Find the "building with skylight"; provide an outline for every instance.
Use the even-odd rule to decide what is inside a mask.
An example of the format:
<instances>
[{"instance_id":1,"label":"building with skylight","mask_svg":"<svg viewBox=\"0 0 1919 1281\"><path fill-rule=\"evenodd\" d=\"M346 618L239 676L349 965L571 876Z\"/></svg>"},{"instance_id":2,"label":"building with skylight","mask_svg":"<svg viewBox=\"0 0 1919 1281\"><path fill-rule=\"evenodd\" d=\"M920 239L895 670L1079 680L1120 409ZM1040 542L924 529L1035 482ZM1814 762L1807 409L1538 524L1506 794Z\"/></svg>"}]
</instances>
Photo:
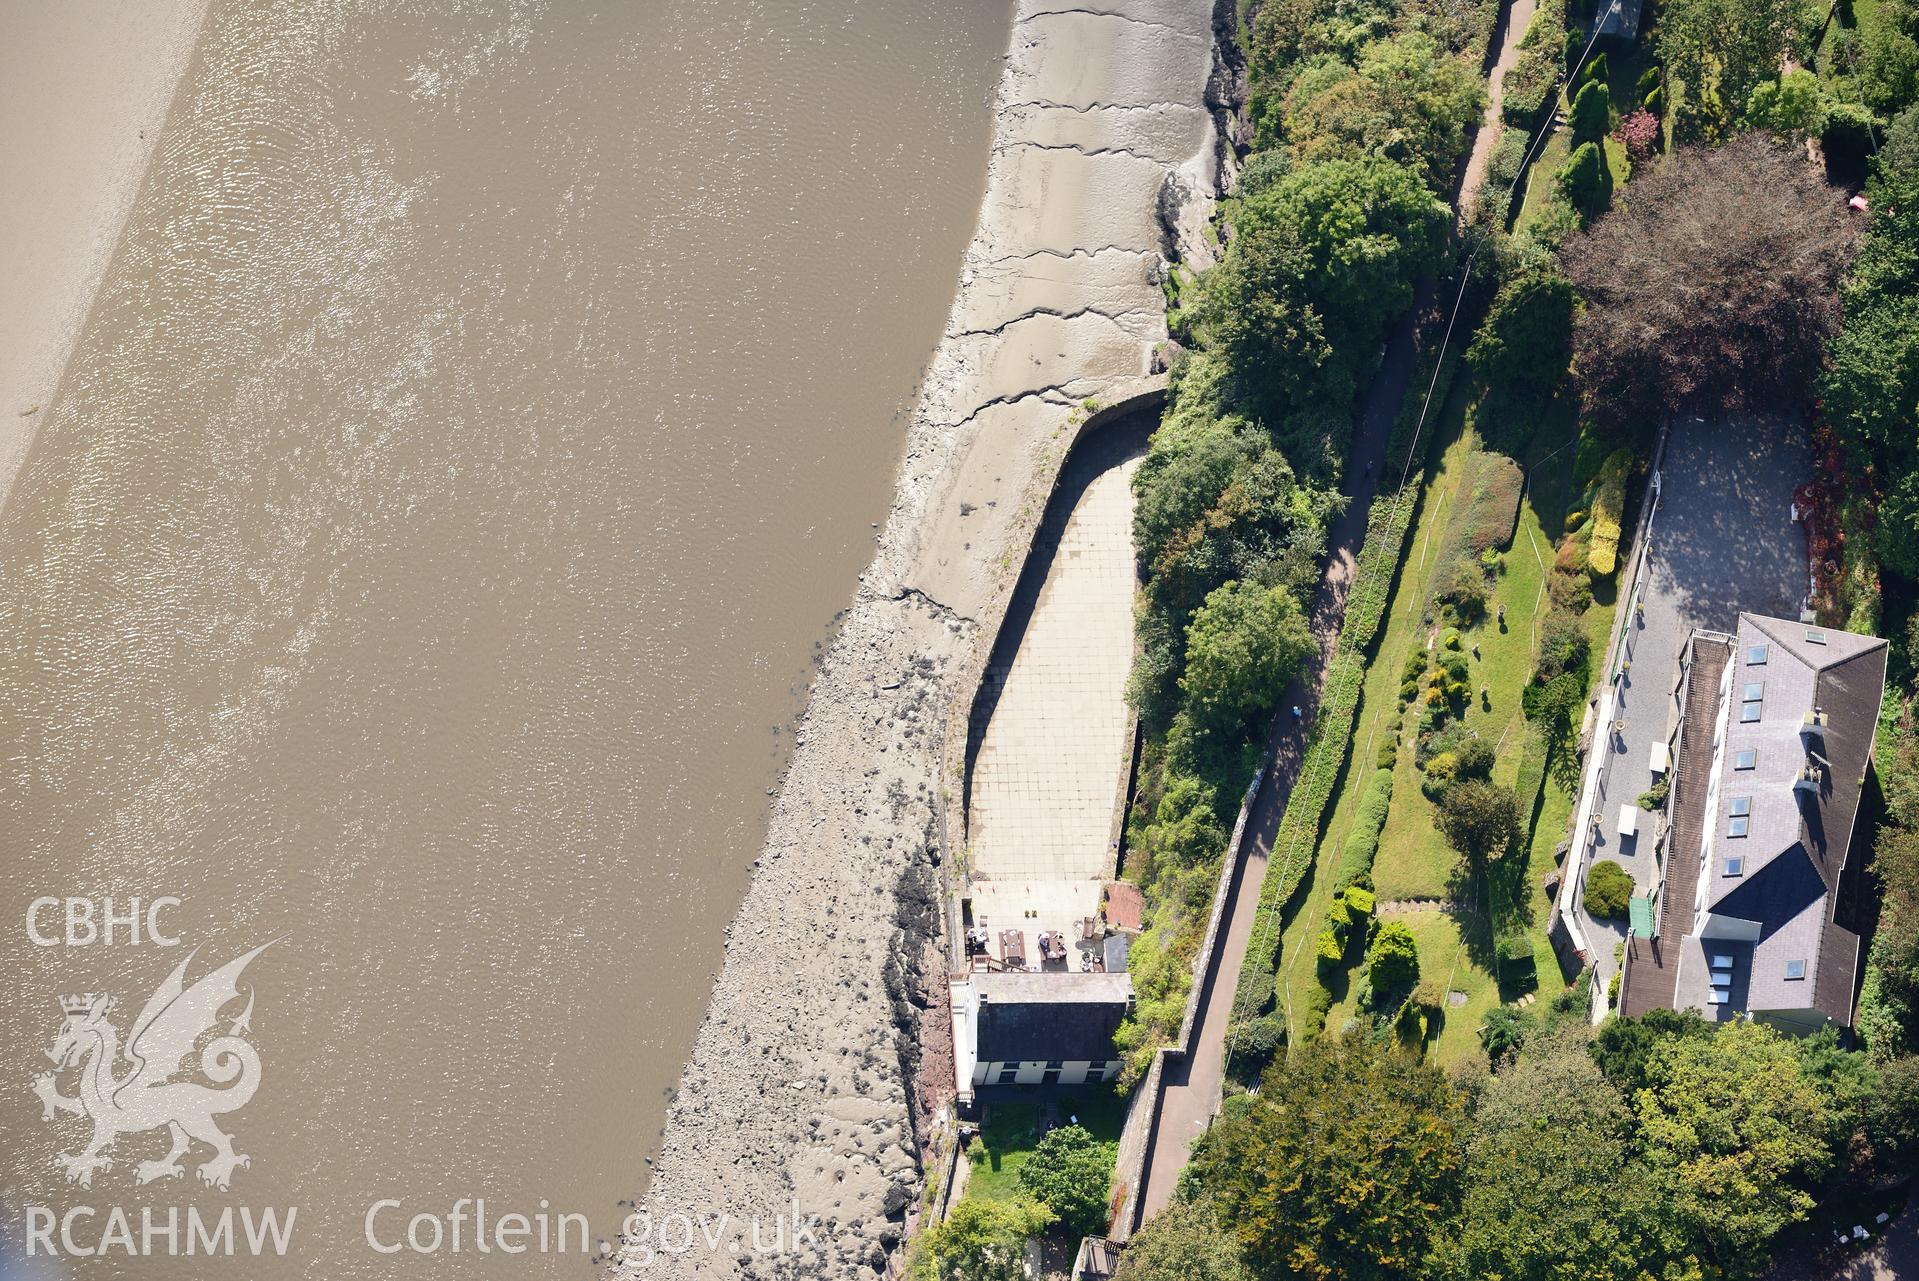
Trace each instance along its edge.
<instances>
[{"instance_id":1,"label":"building with skylight","mask_svg":"<svg viewBox=\"0 0 1919 1281\"><path fill-rule=\"evenodd\" d=\"M1862 960L1860 861L1852 850L1884 687L1888 647L1882 639L1744 613L1734 634L1697 632L1691 639L1660 870L1653 937L1630 940L1620 1009L1630 1015L1658 1005L1697 1011L1714 1022L1747 1014L1793 1032L1811 1032L1829 1023L1851 1026Z\"/></svg>"}]
</instances>

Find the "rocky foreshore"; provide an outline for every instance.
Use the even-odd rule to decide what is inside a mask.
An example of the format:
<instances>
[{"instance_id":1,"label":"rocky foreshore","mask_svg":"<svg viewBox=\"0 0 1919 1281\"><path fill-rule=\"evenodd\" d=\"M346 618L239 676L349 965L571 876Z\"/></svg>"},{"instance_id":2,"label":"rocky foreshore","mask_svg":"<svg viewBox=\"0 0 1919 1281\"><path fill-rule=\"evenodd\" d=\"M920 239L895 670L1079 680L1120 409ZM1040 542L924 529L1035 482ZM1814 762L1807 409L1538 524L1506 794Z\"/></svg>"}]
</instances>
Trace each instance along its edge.
<instances>
[{"instance_id":1,"label":"rocky foreshore","mask_svg":"<svg viewBox=\"0 0 1919 1281\"><path fill-rule=\"evenodd\" d=\"M1099 7L1019 0L998 94L986 192L946 331L924 383L880 546L821 663L752 885L730 930L726 960L675 1098L642 1212L650 1231L622 1247L619 1268L632 1277L857 1277L884 1273L922 1183L913 1105L920 1019L944 1020L939 942L942 844L959 790L949 747L1050 487L1090 401L1106 406L1152 388L1154 349L1166 336L1161 276L1168 258L1205 259L1204 226L1230 149L1221 143L1214 113L1230 74L1216 47L1212 0L1108 0Z\"/></svg>"}]
</instances>

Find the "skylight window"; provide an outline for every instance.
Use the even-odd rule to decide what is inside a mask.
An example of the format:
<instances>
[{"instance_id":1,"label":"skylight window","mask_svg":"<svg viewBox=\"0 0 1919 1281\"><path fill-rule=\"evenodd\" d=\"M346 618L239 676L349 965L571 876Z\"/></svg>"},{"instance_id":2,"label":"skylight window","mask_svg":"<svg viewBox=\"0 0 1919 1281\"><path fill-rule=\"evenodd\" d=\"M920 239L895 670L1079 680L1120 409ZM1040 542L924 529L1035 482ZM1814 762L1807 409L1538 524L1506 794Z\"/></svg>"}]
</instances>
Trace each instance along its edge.
<instances>
[{"instance_id":1,"label":"skylight window","mask_svg":"<svg viewBox=\"0 0 1919 1281\"><path fill-rule=\"evenodd\" d=\"M1742 699L1746 701L1760 701L1763 696L1764 683L1760 681L1744 683Z\"/></svg>"},{"instance_id":2,"label":"skylight window","mask_svg":"<svg viewBox=\"0 0 1919 1281\"><path fill-rule=\"evenodd\" d=\"M1756 748L1741 749L1735 753L1734 770L1751 770L1756 768Z\"/></svg>"},{"instance_id":3,"label":"skylight window","mask_svg":"<svg viewBox=\"0 0 1919 1281\"><path fill-rule=\"evenodd\" d=\"M1736 816L1729 819L1727 833L1728 837L1737 838L1747 837L1749 830L1749 818L1745 816Z\"/></svg>"},{"instance_id":4,"label":"skylight window","mask_svg":"<svg viewBox=\"0 0 1919 1281\"><path fill-rule=\"evenodd\" d=\"M1806 643L1824 646L1827 642L1825 631L1810 628L1805 634Z\"/></svg>"},{"instance_id":5,"label":"skylight window","mask_svg":"<svg viewBox=\"0 0 1919 1281\"><path fill-rule=\"evenodd\" d=\"M1724 875L1728 877L1735 877L1743 875L1743 858L1739 856L1734 856L1726 859L1724 865Z\"/></svg>"},{"instance_id":6,"label":"skylight window","mask_svg":"<svg viewBox=\"0 0 1919 1281\"><path fill-rule=\"evenodd\" d=\"M1736 816L1750 815L1751 811L1751 798L1747 796L1733 797L1730 802L1729 814Z\"/></svg>"},{"instance_id":7,"label":"skylight window","mask_svg":"<svg viewBox=\"0 0 1919 1281\"><path fill-rule=\"evenodd\" d=\"M1785 962L1784 977L1788 980L1803 980L1806 975L1806 959L1792 959Z\"/></svg>"},{"instance_id":8,"label":"skylight window","mask_svg":"<svg viewBox=\"0 0 1919 1281\"><path fill-rule=\"evenodd\" d=\"M1769 647L1763 643L1748 647L1746 659L1748 665L1765 665L1769 655Z\"/></svg>"},{"instance_id":9,"label":"skylight window","mask_svg":"<svg viewBox=\"0 0 1919 1281\"><path fill-rule=\"evenodd\" d=\"M1742 702L1740 717L1741 723L1752 723L1761 720L1761 704L1757 702Z\"/></svg>"}]
</instances>

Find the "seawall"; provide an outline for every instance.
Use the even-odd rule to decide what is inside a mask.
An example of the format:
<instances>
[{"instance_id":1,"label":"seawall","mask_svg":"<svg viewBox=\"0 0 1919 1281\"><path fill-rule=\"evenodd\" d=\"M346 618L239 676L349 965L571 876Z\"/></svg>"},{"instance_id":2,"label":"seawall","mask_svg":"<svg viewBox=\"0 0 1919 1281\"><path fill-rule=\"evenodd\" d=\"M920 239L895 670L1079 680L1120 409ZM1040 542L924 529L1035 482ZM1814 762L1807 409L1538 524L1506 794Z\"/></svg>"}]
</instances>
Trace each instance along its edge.
<instances>
[{"instance_id":1,"label":"seawall","mask_svg":"<svg viewBox=\"0 0 1919 1281\"><path fill-rule=\"evenodd\" d=\"M945 1019L940 882L956 825L967 711L1034 531L1071 443L1123 404L1141 405L1164 387L1152 359L1166 332L1160 277L1169 256L1204 262L1203 227L1220 180L1223 147L1212 111L1227 73L1216 52L1212 0L1118 0L1094 12L1057 0L1018 0L998 98L986 193L943 338L924 382L877 553L820 666L753 882L729 932L727 957L673 1103L643 1211L730 1220L735 1232L667 1254L656 1239L626 1242L620 1262L632 1276L862 1276L884 1271L921 1185L913 1111L921 1019ZM763 1241L796 1213L809 1232L787 1234L786 1249L753 1255L745 1225L761 1223Z\"/></svg>"}]
</instances>

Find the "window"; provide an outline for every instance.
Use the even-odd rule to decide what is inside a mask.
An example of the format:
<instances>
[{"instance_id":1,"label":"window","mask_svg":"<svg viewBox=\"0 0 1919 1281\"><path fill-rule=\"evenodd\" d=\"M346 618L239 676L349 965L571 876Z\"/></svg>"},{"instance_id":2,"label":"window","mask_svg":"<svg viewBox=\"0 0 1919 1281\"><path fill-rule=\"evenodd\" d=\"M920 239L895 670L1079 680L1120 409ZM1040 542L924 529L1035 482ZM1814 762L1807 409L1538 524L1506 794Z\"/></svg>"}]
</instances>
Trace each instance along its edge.
<instances>
[{"instance_id":1,"label":"window","mask_svg":"<svg viewBox=\"0 0 1919 1281\"><path fill-rule=\"evenodd\" d=\"M1752 723L1761 720L1761 704L1757 702L1742 702L1740 717L1741 723Z\"/></svg>"},{"instance_id":2,"label":"window","mask_svg":"<svg viewBox=\"0 0 1919 1281\"><path fill-rule=\"evenodd\" d=\"M1748 665L1765 665L1768 659L1769 647L1763 643L1748 647L1746 659Z\"/></svg>"},{"instance_id":3,"label":"window","mask_svg":"<svg viewBox=\"0 0 1919 1281\"><path fill-rule=\"evenodd\" d=\"M1785 962L1784 977L1788 980L1804 980L1806 973L1806 961L1802 959L1793 959Z\"/></svg>"},{"instance_id":4,"label":"window","mask_svg":"<svg viewBox=\"0 0 1919 1281\"><path fill-rule=\"evenodd\" d=\"M1737 816L1729 819L1727 835L1734 838L1742 838L1748 836L1749 826L1749 818L1745 816Z\"/></svg>"},{"instance_id":5,"label":"window","mask_svg":"<svg viewBox=\"0 0 1919 1281\"><path fill-rule=\"evenodd\" d=\"M1742 697L1743 701L1760 701L1763 696L1764 683L1760 681L1754 681L1744 683Z\"/></svg>"},{"instance_id":6,"label":"window","mask_svg":"<svg viewBox=\"0 0 1919 1281\"><path fill-rule=\"evenodd\" d=\"M1756 749L1740 749L1735 753L1734 770L1753 770L1756 766Z\"/></svg>"},{"instance_id":7,"label":"window","mask_svg":"<svg viewBox=\"0 0 1919 1281\"><path fill-rule=\"evenodd\" d=\"M1815 629L1808 629L1805 634L1806 641L1811 644L1824 645L1827 643L1824 631Z\"/></svg>"},{"instance_id":8,"label":"window","mask_svg":"<svg viewBox=\"0 0 1919 1281\"><path fill-rule=\"evenodd\" d=\"M1739 856L1726 858L1724 866L1724 876L1735 877L1743 875L1743 858Z\"/></svg>"},{"instance_id":9,"label":"window","mask_svg":"<svg viewBox=\"0 0 1919 1281\"><path fill-rule=\"evenodd\" d=\"M1747 796L1730 798L1729 814L1736 816L1743 816L1750 815L1751 809L1751 798Z\"/></svg>"}]
</instances>

